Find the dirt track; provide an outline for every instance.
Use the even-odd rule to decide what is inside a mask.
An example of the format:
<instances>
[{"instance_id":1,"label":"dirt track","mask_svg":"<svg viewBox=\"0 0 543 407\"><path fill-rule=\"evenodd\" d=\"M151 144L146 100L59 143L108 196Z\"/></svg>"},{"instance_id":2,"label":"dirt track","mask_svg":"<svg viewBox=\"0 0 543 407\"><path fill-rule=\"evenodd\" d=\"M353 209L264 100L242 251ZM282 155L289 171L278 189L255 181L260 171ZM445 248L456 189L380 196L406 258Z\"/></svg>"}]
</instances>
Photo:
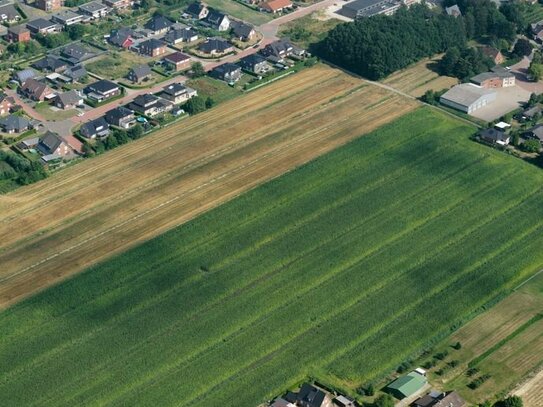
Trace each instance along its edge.
<instances>
[{"instance_id":1,"label":"dirt track","mask_svg":"<svg viewBox=\"0 0 543 407\"><path fill-rule=\"evenodd\" d=\"M204 113L181 122L145 138L60 172L48 179L0 198L0 237L0 307L5 307L32 293L75 273L102 259L161 233L265 181L277 176L397 117L416 107L416 102L363 82L331 68L318 66L289 77Z\"/></svg>"}]
</instances>

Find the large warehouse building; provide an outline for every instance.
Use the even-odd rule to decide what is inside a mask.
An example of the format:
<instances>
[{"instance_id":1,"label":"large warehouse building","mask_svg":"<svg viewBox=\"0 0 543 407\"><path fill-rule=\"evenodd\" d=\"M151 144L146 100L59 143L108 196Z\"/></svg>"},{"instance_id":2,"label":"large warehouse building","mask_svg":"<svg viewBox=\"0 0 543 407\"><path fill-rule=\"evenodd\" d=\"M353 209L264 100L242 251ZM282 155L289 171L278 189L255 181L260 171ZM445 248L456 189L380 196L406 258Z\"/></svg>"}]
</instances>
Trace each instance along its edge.
<instances>
[{"instance_id":1,"label":"large warehouse building","mask_svg":"<svg viewBox=\"0 0 543 407\"><path fill-rule=\"evenodd\" d=\"M469 114L491 103L496 100L496 92L490 89L485 89L472 83L463 83L465 84L456 85L440 97L440 101L442 104Z\"/></svg>"},{"instance_id":2,"label":"large warehouse building","mask_svg":"<svg viewBox=\"0 0 543 407\"><path fill-rule=\"evenodd\" d=\"M369 17L380 14L390 15L397 11L402 5L410 6L410 5L421 2L421 0L355 0L344 5L338 12L339 14L353 19L365 17Z\"/></svg>"}]
</instances>

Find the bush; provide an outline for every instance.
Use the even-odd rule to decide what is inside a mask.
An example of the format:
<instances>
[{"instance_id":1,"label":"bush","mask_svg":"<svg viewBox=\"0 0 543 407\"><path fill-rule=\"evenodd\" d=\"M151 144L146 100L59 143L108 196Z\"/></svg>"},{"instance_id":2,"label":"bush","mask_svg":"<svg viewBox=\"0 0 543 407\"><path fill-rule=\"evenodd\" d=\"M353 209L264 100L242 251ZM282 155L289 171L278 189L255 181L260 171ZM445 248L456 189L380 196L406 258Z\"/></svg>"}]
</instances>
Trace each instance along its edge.
<instances>
[{"instance_id":1,"label":"bush","mask_svg":"<svg viewBox=\"0 0 543 407\"><path fill-rule=\"evenodd\" d=\"M496 407L523 407L523 400L518 396L511 396L497 402L495 404Z\"/></svg>"},{"instance_id":2,"label":"bush","mask_svg":"<svg viewBox=\"0 0 543 407\"><path fill-rule=\"evenodd\" d=\"M535 153L539 152L541 148L541 144L539 140L533 139L529 139L524 142L521 147L525 151L531 153Z\"/></svg>"},{"instance_id":3,"label":"bush","mask_svg":"<svg viewBox=\"0 0 543 407\"><path fill-rule=\"evenodd\" d=\"M460 350L462 346L460 342L456 342L456 343L452 345L452 348L456 350Z\"/></svg>"},{"instance_id":4,"label":"bush","mask_svg":"<svg viewBox=\"0 0 543 407\"><path fill-rule=\"evenodd\" d=\"M440 352L434 355L434 358L439 360L443 360L448 356L448 352L446 351L442 351L444 352Z\"/></svg>"}]
</instances>

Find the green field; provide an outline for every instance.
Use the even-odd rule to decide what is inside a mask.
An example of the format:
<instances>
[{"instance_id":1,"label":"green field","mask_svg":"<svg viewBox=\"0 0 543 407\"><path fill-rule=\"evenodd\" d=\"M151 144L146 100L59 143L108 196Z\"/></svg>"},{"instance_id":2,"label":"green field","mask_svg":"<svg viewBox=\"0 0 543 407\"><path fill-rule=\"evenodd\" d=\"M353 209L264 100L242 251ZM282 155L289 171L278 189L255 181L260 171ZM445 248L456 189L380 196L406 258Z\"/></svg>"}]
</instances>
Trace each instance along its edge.
<instances>
[{"instance_id":1,"label":"green field","mask_svg":"<svg viewBox=\"0 0 543 407\"><path fill-rule=\"evenodd\" d=\"M541 4L520 4L523 16L528 24L534 23L539 21L543 19L543 8Z\"/></svg>"},{"instance_id":2,"label":"green field","mask_svg":"<svg viewBox=\"0 0 543 407\"><path fill-rule=\"evenodd\" d=\"M468 140L475 128L429 108L423 108L316 160L166 234L17 305L0 314L0 389L3 405L47 406L51 405L250 406L276 395L309 375L352 389L391 371L407 357L458 327L473 312L533 274L543 263L543 209L542 172L529 164Z\"/></svg>"}]
</instances>

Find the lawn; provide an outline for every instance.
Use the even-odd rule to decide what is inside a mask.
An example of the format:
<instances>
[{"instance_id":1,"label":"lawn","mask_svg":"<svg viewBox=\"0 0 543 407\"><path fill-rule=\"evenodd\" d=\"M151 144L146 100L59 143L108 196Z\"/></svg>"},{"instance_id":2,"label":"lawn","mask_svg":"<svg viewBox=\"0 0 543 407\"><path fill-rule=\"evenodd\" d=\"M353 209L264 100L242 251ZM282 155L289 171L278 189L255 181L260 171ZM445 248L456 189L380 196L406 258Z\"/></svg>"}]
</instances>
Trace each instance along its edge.
<instances>
[{"instance_id":1,"label":"lawn","mask_svg":"<svg viewBox=\"0 0 543 407\"><path fill-rule=\"evenodd\" d=\"M275 17L269 13L259 12L234 0L210 0L205 2L210 7L223 12L235 18L257 25L264 24Z\"/></svg>"},{"instance_id":2,"label":"lawn","mask_svg":"<svg viewBox=\"0 0 543 407\"><path fill-rule=\"evenodd\" d=\"M197 90L199 95L206 98L210 95L216 103L220 103L240 95L242 91L230 86L224 82L207 76L187 81L187 86Z\"/></svg>"},{"instance_id":3,"label":"lawn","mask_svg":"<svg viewBox=\"0 0 543 407\"><path fill-rule=\"evenodd\" d=\"M294 20L280 26L279 34L282 36L287 36L296 44L303 48L307 49L310 44L315 44L324 38L328 32L342 22L342 21L335 19L322 19L320 17L323 12L316 12L314 13Z\"/></svg>"},{"instance_id":4,"label":"lawn","mask_svg":"<svg viewBox=\"0 0 543 407\"><path fill-rule=\"evenodd\" d=\"M131 68L137 65L146 64L151 60L151 58L140 55L130 51L115 51L106 55L99 59L89 63L86 66L87 71L103 78L112 80L117 79L124 78L128 73Z\"/></svg>"},{"instance_id":5,"label":"lawn","mask_svg":"<svg viewBox=\"0 0 543 407\"><path fill-rule=\"evenodd\" d=\"M521 3L520 5L522 10L522 14L528 23L534 23L539 21L543 19L543 7L541 4L537 4Z\"/></svg>"},{"instance_id":6,"label":"lawn","mask_svg":"<svg viewBox=\"0 0 543 407\"><path fill-rule=\"evenodd\" d=\"M55 107L48 103L44 102L41 102L36 104L34 108L37 112L43 116L48 120L53 121L61 121L72 117L77 114L77 109L71 109L63 110Z\"/></svg>"},{"instance_id":7,"label":"lawn","mask_svg":"<svg viewBox=\"0 0 543 407\"><path fill-rule=\"evenodd\" d=\"M0 391L5 405L187 405L195 406L256 405L311 375L350 389L378 378L456 327L475 311L533 274L543 263L543 214L541 186L543 175L538 168L468 140L475 128L429 108L422 108L313 161L175 229L33 297L0 314Z\"/></svg>"}]
</instances>

